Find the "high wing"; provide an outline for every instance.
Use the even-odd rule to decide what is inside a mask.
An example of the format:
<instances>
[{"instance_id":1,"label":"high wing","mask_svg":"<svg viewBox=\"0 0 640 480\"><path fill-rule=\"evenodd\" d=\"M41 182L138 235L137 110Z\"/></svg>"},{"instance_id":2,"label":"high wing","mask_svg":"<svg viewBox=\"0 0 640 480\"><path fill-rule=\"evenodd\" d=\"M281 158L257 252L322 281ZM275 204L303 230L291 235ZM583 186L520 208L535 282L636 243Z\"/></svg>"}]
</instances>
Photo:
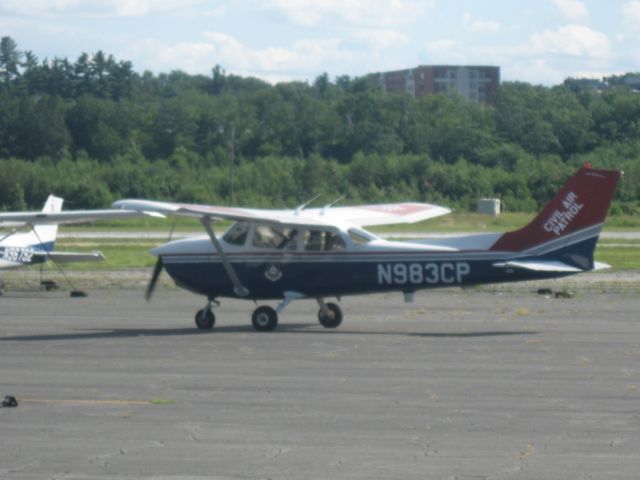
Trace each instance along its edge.
<instances>
[{"instance_id":1,"label":"high wing","mask_svg":"<svg viewBox=\"0 0 640 480\"><path fill-rule=\"evenodd\" d=\"M325 217L350 223L365 227L371 226L396 224L403 223L414 223L448 214L452 211L448 208L431 204L421 203L408 203L380 204L312 209L302 211L303 216L308 216L312 218L321 218Z\"/></svg>"},{"instance_id":2,"label":"high wing","mask_svg":"<svg viewBox=\"0 0 640 480\"><path fill-rule=\"evenodd\" d=\"M34 225L53 224L69 224L100 220L128 218L141 215L140 211L136 211L117 209L107 209L103 210L74 210L49 213L40 211L18 212L0 212L0 226L18 227L30 224Z\"/></svg>"},{"instance_id":3,"label":"high wing","mask_svg":"<svg viewBox=\"0 0 640 480\"><path fill-rule=\"evenodd\" d=\"M345 222L361 226L369 226L408 223L413 223L447 214L451 212L449 208L423 203L403 203L368 205L344 207L334 207L288 210L253 209L163 202L144 200L127 199L114 202L111 207L137 211L150 215L155 214L184 216L197 218L208 217L236 221L259 221L269 223L303 226L333 226L337 223Z\"/></svg>"}]
</instances>

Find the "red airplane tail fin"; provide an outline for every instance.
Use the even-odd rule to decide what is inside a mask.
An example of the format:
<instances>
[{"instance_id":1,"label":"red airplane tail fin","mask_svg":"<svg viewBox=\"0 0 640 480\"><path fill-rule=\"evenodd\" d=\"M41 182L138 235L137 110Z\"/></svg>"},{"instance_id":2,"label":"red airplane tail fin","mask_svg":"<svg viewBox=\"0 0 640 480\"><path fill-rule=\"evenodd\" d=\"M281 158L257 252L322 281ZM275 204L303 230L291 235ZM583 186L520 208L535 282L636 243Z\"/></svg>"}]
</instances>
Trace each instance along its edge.
<instances>
[{"instance_id":1,"label":"red airplane tail fin","mask_svg":"<svg viewBox=\"0 0 640 480\"><path fill-rule=\"evenodd\" d=\"M496 251L526 251L545 244L553 245L559 248L572 243L572 237L577 241L598 236L614 194L615 189L622 172L615 170L594 169L587 164L568 180L555 196L531 222L521 229L503 234L490 249ZM566 241L553 242L561 239Z\"/></svg>"}]
</instances>

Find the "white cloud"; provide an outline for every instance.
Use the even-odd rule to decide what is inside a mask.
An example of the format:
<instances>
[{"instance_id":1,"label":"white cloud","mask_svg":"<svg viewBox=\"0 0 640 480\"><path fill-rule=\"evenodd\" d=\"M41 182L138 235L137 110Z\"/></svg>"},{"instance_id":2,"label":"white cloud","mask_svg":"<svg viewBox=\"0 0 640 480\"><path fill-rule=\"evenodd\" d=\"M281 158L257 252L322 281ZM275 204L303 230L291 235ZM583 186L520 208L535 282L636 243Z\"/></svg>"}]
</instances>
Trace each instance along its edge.
<instances>
[{"instance_id":1,"label":"white cloud","mask_svg":"<svg viewBox=\"0 0 640 480\"><path fill-rule=\"evenodd\" d=\"M465 29L471 32L478 33L492 33L499 32L502 28L501 23L496 21L491 20L479 19L473 19L470 13L466 12L464 16L463 24Z\"/></svg>"},{"instance_id":2,"label":"white cloud","mask_svg":"<svg viewBox=\"0 0 640 480\"><path fill-rule=\"evenodd\" d=\"M227 10L226 6L222 5L221 5L217 7L209 10L205 10L202 14L203 16L208 17L223 17L227 14Z\"/></svg>"},{"instance_id":3,"label":"white cloud","mask_svg":"<svg viewBox=\"0 0 640 480\"><path fill-rule=\"evenodd\" d=\"M528 51L533 54L556 54L596 58L609 56L611 44L606 35L582 25L567 25L555 30L545 30L532 36L528 45L523 48L524 51Z\"/></svg>"},{"instance_id":4,"label":"white cloud","mask_svg":"<svg viewBox=\"0 0 640 480\"><path fill-rule=\"evenodd\" d=\"M428 63L444 63L448 64L453 63L468 63L469 59L465 51L466 49L451 39L441 39L426 43L425 48L428 54L427 59Z\"/></svg>"},{"instance_id":5,"label":"white cloud","mask_svg":"<svg viewBox=\"0 0 640 480\"><path fill-rule=\"evenodd\" d=\"M527 41L514 45L504 44L477 44L459 43L449 39L442 39L430 42L425 45L428 63L488 64L501 66L503 72L502 77L506 79L516 79L529 82L546 84L559 83L569 76L578 76L579 72L612 70L611 64L613 60L609 38L602 33L581 25L567 25L554 30L546 30L531 35Z\"/></svg>"},{"instance_id":6,"label":"white cloud","mask_svg":"<svg viewBox=\"0 0 640 480\"><path fill-rule=\"evenodd\" d=\"M0 6L0 11L7 14L28 15L40 15L54 13L58 13L78 8L82 3L78 0L53 0L49 1L45 0L4 0Z\"/></svg>"},{"instance_id":7,"label":"white cloud","mask_svg":"<svg viewBox=\"0 0 640 480\"><path fill-rule=\"evenodd\" d=\"M318 27L322 25L333 25L337 23L348 26L388 27L406 24L414 21L417 15L431 8L432 0L428 0L420 2L416 0L379 0L375 1L367 0L264 0L259 5L275 10L289 19L292 23L307 27Z\"/></svg>"},{"instance_id":8,"label":"white cloud","mask_svg":"<svg viewBox=\"0 0 640 480\"><path fill-rule=\"evenodd\" d=\"M569 21L574 22L581 22L587 20L589 17L589 12L585 4L580 0L551 0L556 6Z\"/></svg>"},{"instance_id":9,"label":"white cloud","mask_svg":"<svg viewBox=\"0 0 640 480\"><path fill-rule=\"evenodd\" d=\"M574 72L572 76L575 78L585 78L601 80L605 77L609 77L613 75L622 75L627 72L621 71L615 71L608 69L610 70L578 70Z\"/></svg>"},{"instance_id":10,"label":"white cloud","mask_svg":"<svg viewBox=\"0 0 640 480\"><path fill-rule=\"evenodd\" d=\"M201 2L198 0L189 0L185 1L175 0L3 0L0 6L0 12L13 15L38 16L68 14L93 17L134 17L143 16L158 12L183 11Z\"/></svg>"},{"instance_id":11,"label":"white cloud","mask_svg":"<svg viewBox=\"0 0 640 480\"><path fill-rule=\"evenodd\" d=\"M634 0L625 4L623 8L623 12L625 23L635 30L640 30L640 0Z\"/></svg>"},{"instance_id":12,"label":"white cloud","mask_svg":"<svg viewBox=\"0 0 640 480\"><path fill-rule=\"evenodd\" d=\"M202 42L184 43L168 45L156 40L146 40L132 45L127 55L135 57L135 64L155 72L180 69L190 73L209 74L214 65L219 64L228 72L245 76L257 76L269 81L314 78L331 67L337 71L344 71L347 65L353 61L353 54L344 49L340 39L298 40L287 48L274 46L254 49L229 35L217 32L206 32Z\"/></svg>"},{"instance_id":13,"label":"white cloud","mask_svg":"<svg viewBox=\"0 0 640 480\"><path fill-rule=\"evenodd\" d=\"M551 62L543 58L523 58L515 61L502 71L502 77L506 79L530 82L534 84L560 84L567 76L566 72L560 67L552 65Z\"/></svg>"},{"instance_id":14,"label":"white cloud","mask_svg":"<svg viewBox=\"0 0 640 480\"><path fill-rule=\"evenodd\" d=\"M363 43L373 50L383 50L397 45L399 46L409 44L409 37L405 34L396 31L391 29L357 29L351 32L352 37L362 43Z\"/></svg>"}]
</instances>

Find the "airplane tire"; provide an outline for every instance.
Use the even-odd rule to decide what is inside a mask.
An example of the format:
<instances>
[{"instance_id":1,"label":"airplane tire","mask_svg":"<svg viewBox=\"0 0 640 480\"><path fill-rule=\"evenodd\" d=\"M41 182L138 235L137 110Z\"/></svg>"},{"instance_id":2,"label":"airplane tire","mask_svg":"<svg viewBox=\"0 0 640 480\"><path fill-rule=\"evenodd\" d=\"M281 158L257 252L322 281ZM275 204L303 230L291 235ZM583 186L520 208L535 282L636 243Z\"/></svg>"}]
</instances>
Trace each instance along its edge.
<instances>
[{"instance_id":1,"label":"airplane tire","mask_svg":"<svg viewBox=\"0 0 640 480\"><path fill-rule=\"evenodd\" d=\"M213 312L209 309L201 309L196 313L195 318L195 323L198 329L208 330L213 328L215 321L215 316Z\"/></svg>"},{"instance_id":2,"label":"airplane tire","mask_svg":"<svg viewBox=\"0 0 640 480\"><path fill-rule=\"evenodd\" d=\"M278 321L278 316L276 311L272 308L268 306L262 306L255 309L252 315L252 323L256 331L273 331L277 327Z\"/></svg>"},{"instance_id":3,"label":"airplane tire","mask_svg":"<svg viewBox=\"0 0 640 480\"><path fill-rule=\"evenodd\" d=\"M337 328L341 324L343 317L342 311L338 305L334 303L327 303L327 309L329 310L329 314L325 315L322 308L318 311L318 319L321 325L326 328Z\"/></svg>"}]
</instances>

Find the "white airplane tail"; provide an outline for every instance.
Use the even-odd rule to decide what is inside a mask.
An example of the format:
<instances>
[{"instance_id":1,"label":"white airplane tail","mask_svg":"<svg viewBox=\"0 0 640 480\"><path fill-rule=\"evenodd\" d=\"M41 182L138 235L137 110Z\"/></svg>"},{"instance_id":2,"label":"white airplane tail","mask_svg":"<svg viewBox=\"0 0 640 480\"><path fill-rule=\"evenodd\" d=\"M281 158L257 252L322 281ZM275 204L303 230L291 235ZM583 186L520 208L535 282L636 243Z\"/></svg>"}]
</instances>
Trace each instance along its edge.
<instances>
[{"instance_id":1,"label":"white airplane tail","mask_svg":"<svg viewBox=\"0 0 640 480\"><path fill-rule=\"evenodd\" d=\"M53 251L54 246L57 235L58 228L58 224L46 224L42 225L34 225L31 233L34 237L34 241L33 244L39 244L42 249L49 251ZM56 213L62 210L63 199L50 194L42 211L44 213Z\"/></svg>"}]
</instances>

